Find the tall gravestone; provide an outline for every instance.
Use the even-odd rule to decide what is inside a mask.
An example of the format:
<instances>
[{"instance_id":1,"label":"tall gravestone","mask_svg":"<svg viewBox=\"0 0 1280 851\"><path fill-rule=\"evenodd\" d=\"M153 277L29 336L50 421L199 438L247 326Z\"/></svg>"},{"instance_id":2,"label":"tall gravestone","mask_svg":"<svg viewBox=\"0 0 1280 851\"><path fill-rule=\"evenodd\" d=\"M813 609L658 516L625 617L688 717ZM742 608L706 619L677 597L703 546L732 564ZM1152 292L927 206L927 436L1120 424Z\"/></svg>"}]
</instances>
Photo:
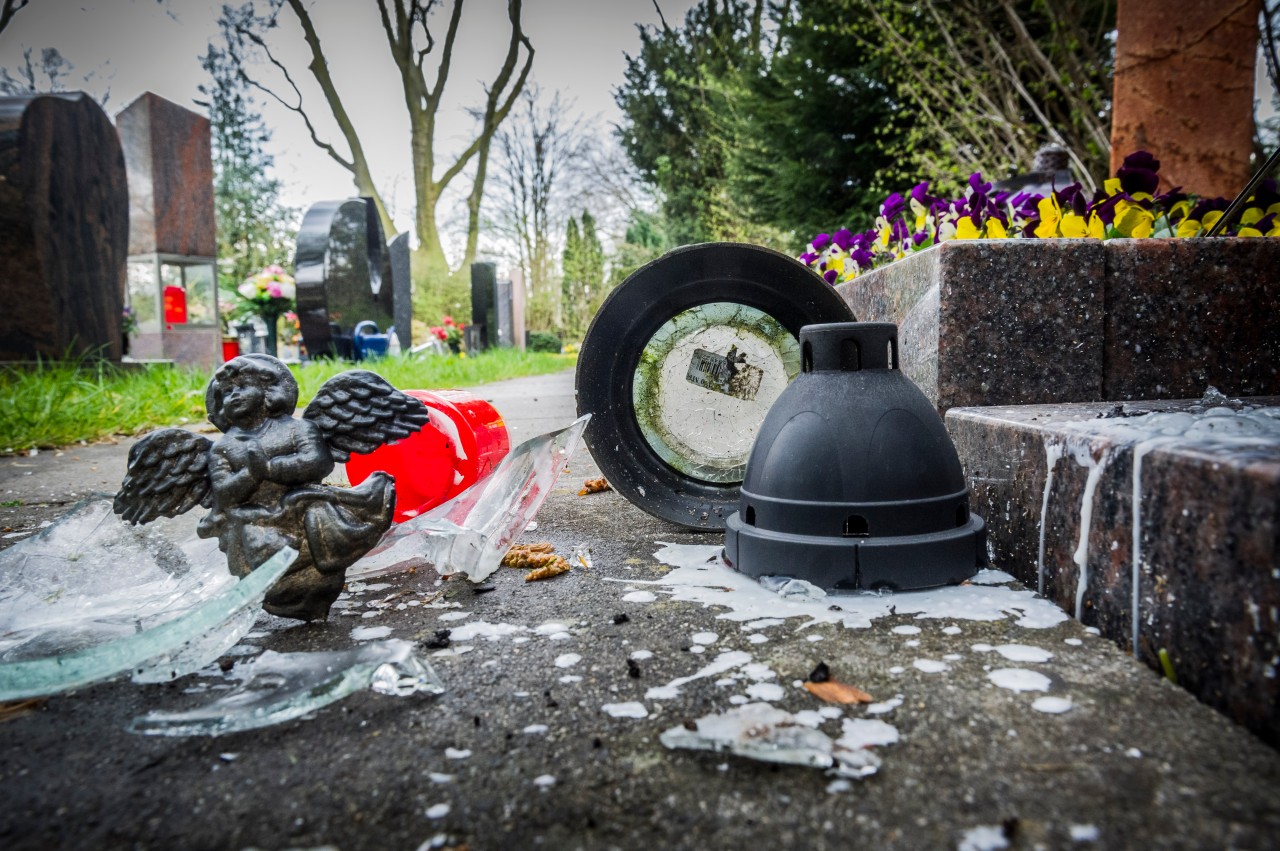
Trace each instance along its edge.
<instances>
[{"instance_id":1,"label":"tall gravestone","mask_svg":"<svg viewBox=\"0 0 1280 851\"><path fill-rule=\"evenodd\" d=\"M390 261L393 296L393 315L397 338L403 351L408 352L412 345L412 286L409 239L410 234L406 232L397 236L388 246Z\"/></svg>"},{"instance_id":2,"label":"tall gravestone","mask_svg":"<svg viewBox=\"0 0 1280 851\"><path fill-rule=\"evenodd\" d=\"M483 350L496 342L496 334L493 330L496 322L495 305L496 264L488 262L478 262L471 265L471 325L478 328L479 349Z\"/></svg>"},{"instance_id":3,"label":"tall gravestone","mask_svg":"<svg viewBox=\"0 0 1280 851\"><path fill-rule=\"evenodd\" d=\"M6 308L0 312L0 360L54 359L94 351L116 361L121 357L122 294L128 227L128 201L125 166L118 137L107 116L91 98L78 92L0 98L0 296Z\"/></svg>"},{"instance_id":4,"label":"tall gravestone","mask_svg":"<svg viewBox=\"0 0 1280 851\"><path fill-rule=\"evenodd\" d=\"M317 203L307 211L298 234L295 264L298 313L303 339L311 357L351 357L351 333L356 324L364 320L374 321L382 332L395 322L391 265L376 208L371 199L359 197Z\"/></svg>"},{"instance_id":5,"label":"tall gravestone","mask_svg":"<svg viewBox=\"0 0 1280 851\"><path fill-rule=\"evenodd\" d=\"M210 127L208 118L149 92L127 105L116 117L129 182L128 302L140 327L129 352L137 359L162 359L212 368L221 361L221 330L217 307L216 256L217 251Z\"/></svg>"},{"instance_id":6,"label":"tall gravestone","mask_svg":"<svg viewBox=\"0 0 1280 851\"><path fill-rule=\"evenodd\" d=\"M495 322L490 344L503 348L511 348L514 344L514 330L512 296L513 286L510 280L495 282Z\"/></svg>"}]
</instances>

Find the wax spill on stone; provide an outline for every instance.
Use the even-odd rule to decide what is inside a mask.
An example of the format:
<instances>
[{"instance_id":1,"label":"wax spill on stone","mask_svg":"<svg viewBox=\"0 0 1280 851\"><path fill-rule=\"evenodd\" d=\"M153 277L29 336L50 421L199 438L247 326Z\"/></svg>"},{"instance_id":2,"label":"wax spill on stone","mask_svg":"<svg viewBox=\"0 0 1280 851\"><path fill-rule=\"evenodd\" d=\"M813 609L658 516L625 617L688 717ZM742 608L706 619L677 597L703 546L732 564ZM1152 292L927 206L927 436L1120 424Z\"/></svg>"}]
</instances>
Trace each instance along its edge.
<instances>
[{"instance_id":1,"label":"wax spill on stone","mask_svg":"<svg viewBox=\"0 0 1280 851\"><path fill-rule=\"evenodd\" d=\"M941 673L949 670L950 666L941 661L928 659L917 659L913 661L913 666L920 671L927 673Z\"/></svg>"},{"instance_id":2,"label":"wax spill on stone","mask_svg":"<svg viewBox=\"0 0 1280 851\"><path fill-rule=\"evenodd\" d=\"M1005 644L994 648L997 653L1010 661L1035 663L1046 662L1052 659L1054 654L1041 648L1022 644Z\"/></svg>"},{"instance_id":3,"label":"wax spill on stone","mask_svg":"<svg viewBox=\"0 0 1280 851\"><path fill-rule=\"evenodd\" d=\"M1046 475L1042 499L1039 534L1039 540L1037 566L1037 592L1043 595L1045 583L1045 562L1047 519L1049 505L1056 465L1063 455L1063 446L1059 442L1047 441L1045 445L1046 457Z\"/></svg>"},{"instance_id":4,"label":"wax spill on stone","mask_svg":"<svg viewBox=\"0 0 1280 851\"><path fill-rule=\"evenodd\" d=\"M903 704L904 700L903 695L898 695L893 698L886 701L869 704L866 708L866 713L872 715L888 714Z\"/></svg>"},{"instance_id":5,"label":"wax spill on stone","mask_svg":"<svg viewBox=\"0 0 1280 851\"><path fill-rule=\"evenodd\" d=\"M989 680L998 687L1017 692L1034 691L1048 692L1051 683L1049 678L1041 673L1025 669L1013 668L1004 668L991 671L987 674Z\"/></svg>"},{"instance_id":6,"label":"wax spill on stone","mask_svg":"<svg viewBox=\"0 0 1280 851\"><path fill-rule=\"evenodd\" d=\"M783 687L775 683L754 683L746 689L747 695L758 700L769 702L780 700L784 697L784 692Z\"/></svg>"},{"instance_id":7,"label":"wax spill on stone","mask_svg":"<svg viewBox=\"0 0 1280 851\"><path fill-rule=\"evenodd\" d=\"M612 717L619 718L626 718L639 719L647 717L649 714L647 709L641 702L629 702L605 704L601 708L604 712Z\"/></svg>"},{"instance_id":8,"label":"wax spill on stone","mask_svg":"<svg viewBox=\"0 0 1280 851\"><path fill-rule=\"evenodd\" d=\"M984 825L969 829L963 835L957 847L957 851L998 851L1009 847L1004 828L999 825Z\"/></svg>"},{"instance_id":9,"label":"wax spill on stone","mask_svg":"<svg viewBox=\"0 0 1280 851\"><path fill-rule=\"evenodd\" d=\"M1074 706L1071 700L1067 698L1051 696L1045 696L1036 699L1032 704L1032 708L1040 712L1048 714L1061 714L1070 711Z\"/></svg>"},{"instance_id":10,"label":"wax spill on stone","mask_svg":"<svg viewBox=\"0 0 1280 851\"><path fill-rule=\"evenodd\" d=\"M622 599L627 602L640 603L647 603L655 601L657 598L655 594L649 591L637 590L624 595Z\"/></svg>"},{"instance_id":11,"label":"wax spill on stone","mask_svg":"<svg viewBox=\"0 0 1280 851\"><path fill-rule=\"evenodd\" d=\"M448 622L464 619L471 616L472 612L459 611L454 612L447 612L438 616L438 620Z\"/></svg>"},{"instance_id":12,"label":"wax spill on stone","mask_svg":"<svg viewBox=\"0 0 1280 851\"><path fill-rule=\"evenodd\" d=\"M748 664L752 659L751 655L744 651L724 651L718 655L716 659L693 674L683 677L676 678L665 686L650 688L644 696L648 699L667 700L672 699L680 694L679 687L695 680L717 675Z\"/></svg>"},{"instance_id":13,"label":"wax spill on stone","mask_svg":"<svg viewBox=\"0 0 1280 851\"><path fill-rule=\"evenodd\" d=\"M638 650L631 653L629 658L633 660L640 661L652 658L654 654L650 651L646 649Z\"/></svg>"},{"instance_id":14,"label":"wax spill on stone","mask_svg":"<svg viewBox=\"0 0 1280 851\"><path fill-rule=\"evenodd\" d=\"M443 818L449 814L451 807L448 803L441 803L432 806L426 810L426 817L434 820Z\"/></svg>"},{"instance_id":15,"label":"wax spill on stone","mask_svg":"<svg viewBox=\"0 0 1280 851\"><path fill-rule=\"evenodd\" d=\"M545 774L537 777L532 781L533 785L545 790L555 785L556 781L555 776Z\"/></svg>"},{"instance_id":16,"label":"wax spill on stone","mask_svg":"<svg viewBox=\"0 0 1280 851\"><path fill-rule=\"evenodd\" d=\"M714 644L719 638L718 634L713 632L697 632L691 638L692 641L701 645L707 645Z\"/></svg>"},{"instance_id":17,"label":"wax spill on stone","mask_svg":"<svg viewBox=\"0 0 1280 851\"><path fill-rule=\"evenodd\" d=\"M821 600L784 598L765 589L754 580L726 566L720 558L721 545L682 545L662 543L654 558L674 568L662 578L644 583L632 579L631 585L647 584L660 589L674 600L727 608L716 617L742 624L743 630L754 631L785 624L790 618L802 618L798 631L827 623L852 628L869 628L875 619L895 614L951 620L999 621L1014 616L1018 625L1027 628L1050 628L1070 617L1055 605L1029 591L1003 586L964 585L908 593L890 594L865 593L833 595Z\"/></svg>"},{"instance_id":18,"label":"wax spill on stone","mask_svg":"<svg viewBox=\"0 0 1280 851\"><path fill-rule=\"evenodd\" d=\"M1077 583L1075 597L1075 619L1080 620L1082 616L1084 599L1088 584L1088 564L1089 542L1096 491L1102 475L1110 461L1112 454L1110 450L1104 450L1099 458L1094 458L1089 447L1072 447L1072 456L1079 465L1088 468L1088 473L1081 501L1078 543L1072 557L1077 569Z\"/></svg>"},{"instance_id":19,"label":"wax spill on stone","mask_svg":"<svg viewBox=\"0 0 1280 851\"><path fill-rule=\"evenodd\" d=\"M467 759L472 755L472 751L468 749L456 749L451 747L447 747L444 752L446 758L456 760Z\"/></svg>"},{"instance_id":20,"label":"wax spill on stone","mask_svg":"<svg viewBox=\"0 0 1280 851\"><path fill-rule=\"evenodd\" d=\"M969 580L972 584L979 585L1000 585L1015 582L1016 578L1007 572L1001 570L991 569L981 569Z\"/></svg>"},{"instance_id":21,"label":"wax spill on stone","mask_svg":"<svg viewBox=\"0 0 1280 851\"><path fill-rule=\"evenodd\" d=\"M1100 831L1096 825L1090 824L1073 824L1069 826L1069 834L1072 840L1076 842L1096 842L1100 837Z\"/></svg>"},{"instance_id":22,"label":"wax spill on stone","mask_svg":"<svg viewBox=\"0 0 1280 851\"><path fill-rule=\"evenodd\" d=\"M903 626L894 626L892 632L899 635L914 635L919 634L922 632L921 628L917 626L903 625Z\"/></svg>"},{"instance_id":23,"label":"wax spill on stone","mask_svg":"<svg viewBox=\"0 0 1280 851\"><path fill-rule=\"evenodd\" d=\"M572 653L567 653L556 657L554 661L554 665L559 668L569 668L581 661L582 658L580 654Z\"/></svg>"},{"instance_id":24,"label":"wax spill on stone","mask_svg":"<svg viewBox=\"0 0 1280 851\"><path fill-rule=\"evenodd\" d=\"M533 724L525 727L521 730L524 734L533 735L548 733L548 726L544 724Z\"/></svg>"},{"instance_id":25,"label":"wax spill on stone","mask_svg":"<svg viewBox=\"0 0 1280 851\"><path fill-rule=\"evenodd\" d=\"M386 638L391 635L392 629L388 626L381 626L379 627L358 627L352 630L350 635L353 640L360 641L373 640Z\"/></svg>"}]
</instances>

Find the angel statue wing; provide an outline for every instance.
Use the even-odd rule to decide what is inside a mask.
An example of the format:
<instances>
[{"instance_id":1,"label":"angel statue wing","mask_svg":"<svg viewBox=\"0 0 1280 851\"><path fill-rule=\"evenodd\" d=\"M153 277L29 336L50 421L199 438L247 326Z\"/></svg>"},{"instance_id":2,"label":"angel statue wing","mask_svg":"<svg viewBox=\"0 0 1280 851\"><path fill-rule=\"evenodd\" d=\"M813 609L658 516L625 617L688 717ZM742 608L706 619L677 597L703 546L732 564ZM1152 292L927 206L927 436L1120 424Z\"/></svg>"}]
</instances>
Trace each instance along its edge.
<instances>
[{"instance_id":1,"label":"angel statue wing","mask_svg":"<svg viewBox=\"0 0 1280 851\"><path fill-rule=\"evenodd\" d=\"M130 451L126 476L113 504L113 510L129 523L148 523L160 517L175 517L199 505L207 508L212 505L211 486L208 474L208 459L212 441L200 435L177 428L168 428L153 432L140 440Z\"/></svg>"},{"instance_id":2,"label":"angel statue wing","mask_svg":"<svg viewBox=\"0 0 1280 851\"><path fill-rule=\"evenodd\" d=\"M388 443L405 438L418 430L430 420L427 409L419 400L396 389L381 377L367 370L352 370L337 375L325 382L301 416L317 423L336 461L345 463L352 453L367 454Z\"/></svg>"}]
</instances>

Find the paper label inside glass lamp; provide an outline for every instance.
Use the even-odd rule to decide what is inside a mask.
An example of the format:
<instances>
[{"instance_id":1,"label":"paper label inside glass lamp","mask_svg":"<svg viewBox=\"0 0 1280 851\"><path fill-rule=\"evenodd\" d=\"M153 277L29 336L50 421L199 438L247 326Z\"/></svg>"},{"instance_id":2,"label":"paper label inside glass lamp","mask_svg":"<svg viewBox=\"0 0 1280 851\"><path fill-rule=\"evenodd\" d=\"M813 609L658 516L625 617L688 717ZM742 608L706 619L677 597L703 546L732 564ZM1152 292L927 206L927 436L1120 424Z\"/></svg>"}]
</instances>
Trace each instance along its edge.
<instances>
[{"instance_id":1,"label":"paper label inside glass lamp","mask_svg":"<svg viewBox=\"0 0 1280 851\"><path fill-rule=\"evenodd\" d=\"M699 348L694 351L686 376L687 381L701 387L746 400L755 400L765 373L760 368L746 363L746 355L738 351L734 344L724 356Z\"/></svg>"},{"instance_id":2,"label":"paper label inside glass lamp","mask_svg":"<svg viewBox=\"0 0 1280 851\"><path fill-rule=\"evenodd\" d=\"M642 353L633 382L633 401L636 419L645 440L666 464L686 475L709 483L740 483L754 438L766 412L800 368L798 341L771 316L746 305L718 302L697 306L672 318L655 332Z\"/></svg>"}]
</instances>

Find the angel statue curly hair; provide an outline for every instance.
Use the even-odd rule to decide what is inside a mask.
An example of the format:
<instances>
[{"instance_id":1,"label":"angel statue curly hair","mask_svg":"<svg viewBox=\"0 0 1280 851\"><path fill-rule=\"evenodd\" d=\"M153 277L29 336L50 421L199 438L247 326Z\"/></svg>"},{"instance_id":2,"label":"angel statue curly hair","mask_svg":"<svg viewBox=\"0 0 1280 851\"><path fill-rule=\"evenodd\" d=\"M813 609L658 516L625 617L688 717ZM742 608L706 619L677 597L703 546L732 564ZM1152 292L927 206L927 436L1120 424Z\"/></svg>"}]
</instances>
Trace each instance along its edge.
<instances>
[{"instance_id":1,"label":"angel statue curly hair","mask_svg":"<svg viewBox=\"0 0 1280 851\"><path fill-rule=\"evenodd\" d=\"M205 405L209 421L225 433L230 423L223 414L224 388L239 375L250 377L263 389L267 417L291 414L296 407L299 394L298 384L289 368L277 359L265 354L252 353L239 356L223 364L216 372L206 388Z\"/></svg>"}]
</instances>

